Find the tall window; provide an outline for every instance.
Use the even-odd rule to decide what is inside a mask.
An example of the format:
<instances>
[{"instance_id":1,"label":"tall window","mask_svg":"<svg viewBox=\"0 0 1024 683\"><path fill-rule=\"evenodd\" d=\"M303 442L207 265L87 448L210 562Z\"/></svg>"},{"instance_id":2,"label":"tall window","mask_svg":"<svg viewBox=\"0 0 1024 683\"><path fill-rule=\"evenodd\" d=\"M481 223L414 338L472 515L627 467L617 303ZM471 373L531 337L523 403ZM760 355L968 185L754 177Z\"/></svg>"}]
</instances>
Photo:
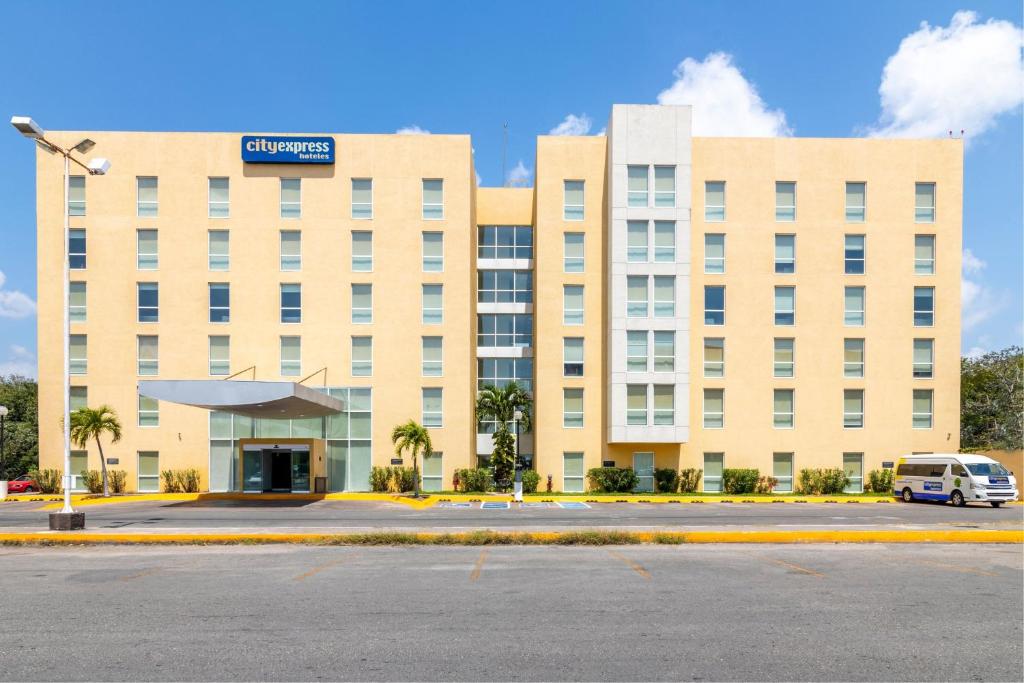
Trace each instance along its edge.
<instances>
[{"instance_id":1,"label":"tall window","mask_svg":"<svg viewBox=\"0 0 1024 683\"><path fill-rule=\"evenodd\" d=\"M915 275L930 275L935 273L935 235L915 235L914 268Z\"/></svg>"},{"instance_id":2,"label":"tall window","mask_svg":"<svg viewBox=\"0 0 1024 683\"><path fill-rule=\"evenodd\" d=\"M654 166L654 173L655 179L654 186L655 192L654 203L655 207L664 207L669 208L675 206L675 197L676 183L675 172L676 170L674 166Z\"/></svg>"},{"instance_id":3,"label":"tall window","mask_svg":"<svg viewBox=\"0 0 1024 683\"><path fill-rule=\"evenodd\" d=\"M428 492L440 492L443 488L443 453L435 451L428 454L424 453L423 460L422 490Z\"/></svg>"},{"instance_id":4,"label":"tall window","mask_svg":"<svg viewBox=\"0 0 1024 683\"><path fill-rule=\"evenodd\" d=\"M704 453L703 480L703 484L702 488L704 492L720 492L723 490L722 485L722 480L724 453Z\"/></svg>"},{"instance_id":5,"label":"tall window","mask_svg":"<svg viewBox=\"0 0 1024 683\"><path fill-rule=\"evenodd\" d=\"M675 276L669 276L655 275L653 278L653 309L654 317L659 318L670 318L675 316Z\"/></svg>"},{"instance_id":6,"label":"tall window","mask_svg":"<svg viewBox=\"0 0 1024 683\"><path fill-rule=\"evenodd\" d=\"M138 460L137 491L141 493L146 492L159 492L160 485L159 466L159 454L155 451L139 451L137 454Z\"/></svg>"},{"instance_id":7,"label":"tall window","mask_svg":"<svg viewBox=\"0 0 1024 683\"><path fill-rule=\"evenodd\" d=\"M209 218L227 218L230 214L229 191L229 178L225 177L210 177L208 180L208 214Z\"/></svg>"},{"instance_id":8,"label":"tall window","mask_svg":"<svg viewBox=\"0 0 1024 683\"><path fill-rule=\"evenodd\" d=\"M68 246L69 252L69 265L70 269L86 269L86 233L85 229L69 229L69 242Z\"/></svg>"},{"instance_id":9,"label":"tall window","mask_svg":"<svg viewBox=\"0 0 1024 683\"><path fill-rule=\"evenodd\" d=\"M843 394L843 426L847 429L852 429L863 428L864 424L864 390L860 389L844 389Z\"/></svg>"},{"instance_id":10,"label":"tall window","mask_svg":"<svg viewBox=\"0 0 1024 683\"><path fill-rule=\"evenodd\" d=\"M627 425L643 426L648 424L647 384L626 384L626 419Z\"/></svg>"},{"instance_id":11,"label":"tall window","mask_svg":"<svg viewBox=\"0 0 1024 683\"><path fill-rule=\"evenodd\" d=\"M648 221L644 220L632 220L627 222L627 262L648 262Z\"/></svg>"},{"instance_id":12,"label":"tall window","mask_svg":"<svg viewBox=\"0 0 1024 683\"><path fill-rule=\"evenodd\" d=\"M673 372L675 368L675 331L656 331L653 333L654 341L653 368L654 372Z\"/></svg>"},{"instance_id":13,"label":"tall window","mask_svg":"<svg viewBox=\"0 0 1024 683\"><path fill-rule=\"evenodd\" d=\"M149 427L159 427L159 404L157 400L140 394L138 396L137 414L138 416L137 425L144 428Z\"/></svg>"},{"instance_id":14,"label":"tall window","mask_svg":"<svg viewBox=\"0 0 1024 683\"><path fill-rule=\"evenodd\" d=\"M667 426L674 425L674 385L666 385L656 384L652 386L653 410L653 424Z\"/></svg>"},{"instance_id":15,"label":"tall window","mask_svg":"<svg viewBox=\"0 0 1024 683\"><path fill-rule=\"evenodd\" d=\"M773 427L779 429L786 429L794 427L795 419L795 393L793 389L773 389Z\"/></svg>"},{"instance_id":16,"label":"tall window","mask_svg":"<svg viewBox=\"0 0 1024 683\"><path fill-rule=\"evenodd\" d=\"M774 319L775 325L787 326L791 326L795 324L795 287L789 286L778 286L774 288Z\"/></svg>"},{"instance_id":17,"label":"tall window","mask_svg":"<svg viewBox=\"0 0 1024 683\"><path fill-rule=\"evenodd\" d=\"M157 230L147 229L139 229L137 232L137 268L140 270L156 270L158 267L158 234Z\"/></svg>"},{"instance_id":18,"label":"tall window","mask_svg":"<svg viewBox=\"0 0 1024 683\"><path fill-rule=\"evenodd\" d=\"M648 368L648 332L643 330L627 330L627 371L632 372L646 372Z\"/></svg>"},{"instance_id":19,"label":"tall window","mask_svg":"<svg viewBox=\"0 0 1024 683\"><path fill-rule=\"evenodd\" d=\"M444 218L444 198L443 179L422 179L422 216L424 220L440 220Z\"/></svg>"},{"instance_id":20,"label":"tall window","mask_svg":"<svg viewBox=\"0 0 1024 683\"><path fill-rule=\"evenodd\" d=\"M649 278L645 275L629 275L627 278L627 317L640 318L644 318L648 316L648 284Z\"/></svg>"},{"instance_id":21,"label":"tall window","mask_svg":"<svg viewBox=\"0 0 1024 683\"><path fill-rule=\"evenodd\" d=\"M725 360L724 356L725 348L725 342L724 338L704 338L703 345L703 376L707 378L717 378L724 377L725 371Z\"/></svg>"},{"instance_id":22,"label":"tall window","mask_svg":"<svg viewBox=\"0 0 1024 683\"><path fill-rule=\"evenodd\" d=\"M865 218L866 183L862 182L847 182L846 185L845 217L847 222L864 222Z\"/></svg>"},{"instance_id":23,"label":"tall window","mask_svg":"<svg viewBox=\"0 0 1024 683\"><path fill-rule=\"evenodd\" d=\"M87 282L70 282L69 297L69 312L70 322L86 322L87 316Z\"/></svg>"},{"instance_id":24,"label":"tall window","mask_svg":"<svg viewBox=\"0 0 1024 683\"><path fill-rule=\"evenodd\" d=\"M159 291L157 283L137 283L137 300L138 322L159 322Z\"/></svg>"},{"instance_id":25,"label":"tall window","mask_svg":"<svg viewBox=\"0 0 1024 683\"><path fill-rule=\"evenodd\" d=\"M302 308L301 285L296 283L280 284L280 321L283 323L300 323Z\"/></svg>"},{"instance_id":26,"label":"tall window","mask_svg":"<svg viewBox=\"0 0 1024 683\"><path fill-rule=\"evenodd\" d=\"M915 379L930 379L933 377L934 355L934 339L913 339L913 359L912 374Z\"/></svg>"},{"instance_id":27,"label":"tall window","mask_svg":"<svg viewBox=\"0 0 1024 683\"><path fill-rule=\"evenodd\" d=\"M87 373L87 335L83 334L72 334L69 338L69 352L70 374L75 375L82 375Z\"/></svg>"},{"instance_id":28,"label":"tall window","mask_svg":"<svg viewBox=\"0 0 1024 683\"><path fill-rule=\"evenodd\" d=\"M296 376L300 375L301 369L301 338L298 336L280 336L280 355L281 363L280 374L283 376Z\"/></svg>"},{"instance_id":29,"label":"tall window","mask_svg":"<svg viewBox=\"0 0 1024 683\"><path fill-rule=\"evenodd\" d=\"M563 325L582 325L584 322L584 287L581 285L563 285Z\"/></svg>"},{"instance_id":30,"label":"tall window","mask_svg":"<svg viewBox=\"0 0 1024 683\"><path fill-rule=\"evenodd\" d=\"M137 182L137 215L140 217L156 217L158 214L158 181L157 177L152 177L140 176L136 178Z\"/></svg>"},{"instance_id":31,"label":"tall window","mask_svg":"<svg viewBox=\"0 0 1024 683\"><path fill-rule=\"evenodd\" d=\"M422 270L425 272L442 272L444 269L444 255L443 240L444 236L442 232L422 232Z\"/></svg>"},{"instance_id":32,"label":"tall window","mask_svg":"<svg viewBox=\"0 0 1024 683\"><path fill-rule=\"evenodd\" d=\"M373 194L372 179L368 178L351 178L351 190L352 194L351 203L351 217L354 219L373 219Z\"/></svg>"},{"instance_id":33,"label":"tall window","mask_svg":"<svg viewBox=\"0 0 1024 683\"><path fill-rule=\"evenodd\" d=\"M297 230L282 230L280 233L280 269L283 271L297 271L301 269L301 232Z\"/></svg>"},{"instance_id":34,"label":"tall window","mask_svg":"<svg viewBox=\"0 0 1024 683\"><path fill-rule=\"evenodd\" d=\"M301 218L301 178L280 178L280 215L282 219Z\"/></svg>"},{"instance_id":35,"label":"tall window","mask_svg":"<svg viewBox=\"0 0 1024 683\"><path fill-rule=\"evenodd\" d=\"M773 344L773 376L785 378L793 377L795 373L795 340L791 338L775 338Z\"/></svg>"},{"instance_id":36,"label":"tall window","mask_svg":"<svg viewBox=\"0 0 1024 683\"><path fill-rule=\"evenodd\" d=\"M704 288L704 324L710 326L725 325L725 286L706 286Z\"/></svg>"},{"instance_id":37,"label":"tall window","mask_svg":"<svg viewBox=\"0 0 1024 683\"><path fill-rule=\"evenodd\" d=\"M373 233L370 231L352 231L351 235L352 245L352 254L351 267L353 272L369 272L373 270Z\"/></svg>"},{"instance_id":38,"label":"tall window","mask_svg":"<svg viewBox=\"0 0 1024 683\"><path fill-rule=\"evenodd\" d=\"M649 167L645 165L629 165L627 168L628 184L627 191L627 205L630 207L648 207L649 203Z\"/></svg>"},{"instance_id":39,"label":"tall window","mask_svg":"<svg viewBox=\"0 0 1024 683\"><path fill-rule=\"evenodd\" d=\"M533 259L533 231L531 226L492 225L490 226L479 226L478 233L478 259Z\"/></svg>"},{"instance_id":40,"label":"tall window","mask_svg":"<svg viewBox=\"0 0 1024 683\"><path fill-rule=\"evenodd\" d=\"M230 372L230 337L226 335L211 335L209 338L209 374L212 376L227 376Z\"/></svg>"},{"instance_id":41,"label":"tall window","mask_svg":"<svg viewBox=\"0 0 1024 683\"><path fill-rule=\"evenodd\" d=\"M675 262L675 221L662 221L656 220L654 223L654 258L655 262Z\"/></svg>"},{"instance_id":42,"label":"tall window","mask_svg":"<svg viewBox=\"0 0 1024 683\"><path fill-rule=\"evenodd\" d=\"M424 427L433 428L439 428L443 427L443 392L442 388L422 388L422 423Z\"/></svg>"},{"instance_id":43,"label":"tall window","mask_svg":"<svg viewBox=\"0 0 1024 683\"><path fill-rule=\"evenodd\" d=\"M568 428L583 428L584 423L583 400L583 388L563 388L563 427Z\"/></svg>"},{"instance_id":44,"label":"tall window","mask_svg":"<svg viewBox=\"0 0 1024 683\"><path fill-rule=\"evenodd\" d=\"M140 376L154 376L159 374L159 340L157 335L139 335L137 338L137 374Z\"/></svg>"},{"instance_id":45,"label":"tall window","mask_svg":"<svg viewBox=\"0 0 1024 683\"><path fill-rule=\"evenodd\" d=\"M439 284L424 284L422 287L421 300L422 298L422 324L441 324L443 321L443 285Z\"/></svg>"},{"instance_id":46,"label":"tall window","mask_svg":"<svg viewBox=\"0 0 1024 683\"><path fill-rule=\"evenodd\" d=\"M914 287L914 309L913 318L914 326L931 327L934 323L934 287Z\"/></svg>"},{"instance_id":47,"label":"tall window","mask_svg":"<svg viewBox=\"0 0 1024 683\"><path fill-rule=\"evenodd\" d=\"M914 429L931 429L933 425L933 390L929 389L913 389L913 408L912 425Z\"/></svg>"},{"instance_id":48,"label":"tall window","mask_svg":"<svg viewBox=\"0 0 1024 683\"><path fill-rule=\"evenodd\" d=\"M72 175L68 177L69 185L68 208L68 216L86 216L85 178L84 175Z\"/></svg>"},{"instance_id":49,"label":"tall window","mask_svg":"<svg viewBox=\"0 0 1024 683\"><path fill-rule=\"evenodd\" d=\"M935 183L915 183L915 223L932 223L935 219Z\"/></svg>"},{"instance_id":50,"label":"tall window","mask_svg":"<svg viewBox=\"0 0 1024 683\"><path fill-rule=\"evenodd\" d=\"M724 389L717 389L705 388L703 391L703 428L708 429L719 429L724 427Z\"/></svg>"},{"instance_id":51,"label":"tall window","mask_svg":"<svg viewBox=\"0 0 1024 683\"><path fill-rule=\"evenodd\" d=\"M776 274L791 274L795 272L795 235L789 234L776 234L774 239L775 241L775 252L774 269Z\"/></svg>"},{"instance_id":52,"label":"tall window","mask_svg":"<svg viewBox=\"0 0 1024 683\"><path fill-rule=\"evenodd\" d=\"M580 273L584 272L585 263L584 240L584 233L578 232L565 232L563 236L563 264L564 272L569 273Z\"/></svg>"},{"instance_id":53,"label":"tall window","mask_svg":"<svg viewBox=\"0 0 1024 683\"><path fill-rule=\"evenodd\" d=\"M371 336L353 336L351 339L351 375L354 377L367 377L372 376L372 352L373 348Z\"/></svg>"},{"instance_id":54,"label":"tall window","mask_svg":"<svg viewBox=\"0 0 1024 683\"><path fill-rule=\"evenodd\" d=\"M533 314L478 314L478 324L477 347L530 347L532 344Z\"/></svg>"},{"instance_id":55,"label":"tall window","mask_svg":"<svg viewBox=\"0 0 1024 683\"><path fill-rule=\"evenodd\" d=\"M716 234L710 233L705 235L704 246L705 250L704 261L704 272L710 274L720 274L725 272L725 247L726 236L720 233Z\"/></svg>"},{"instance_id":56,"label":"tall window","mask_svg":"<svg viewBox=\"0 0 1024 683\"><path fill-rule=\"evenodd\" d=\"M844 242L844 269L846 274L864 274L865 270L865 235L846 235Z\"/></svg>"},{"instance_id":57,"label":"tall window","mask_svg":"<svg viewBox=\"0 0 1024 683\"><path fill-rule=\"evenodd\" d=\"M781 493L788 493L793 491L793 453L773 453L773 472L772 476L778 481L773 491Z\"/></svg>"},{"instance_id":58,"label":"tall window","mask_svg":"<svg viewBox=\"0 0 1024 683\"><path fill-rule=\"evenodd\" d=\"M776 206L775 215L776 221L785 222L790 222L795 221L796 215L796 182L776 182Z\"/></svg>"},{"instance_id":59,"label":"tall window","mask_svg":"<svg viewBox=\"0 0 1024 683\"><path fill-rule=\"evenodd\" d=\"M372 304L372 284L365 283L351 284L351 322L357 324L367 324L372 323L373 319Z\"/></svg>"},{"instance_id":60,"label":"tall window","mask_svg":"<svg viewBox=\"0 0 1024 683\"><path fill-rule=\"evenodd\" d=\"M848 286L844 288L844 325L849 326L863 326L865 323L865 288L861 286Z\"/></svg>"},{"instance_id":61,"label":"tall window","mask_svg":"<svg viewBox=\"0 0 1024 683\"><path fill-rule=\"evenodd\" d=\"M570 493L582 493L584 490L585 479L584 456L583 452L565 452L563 455L563 492Z\"/></svg>"},{"instance_id":62,"label":"tall window","mask_svg":"<svg viewBox=\"0 0 1024 683\"><path fill-rule=\"evenodd\" d=\"M70 408L72 412L80 408L88 407L88 388L85 386L70 386Z\"/></svg>"},{"instance_id":63,"label":"tall window","mask_svg":"<svg viewBox=\"0 0 1024 683\"><path fill-rule=\"evenodd\" d=\"M208 266L210 271L227 271L229 268L229 230L208 230Z\"/></svg>"},{"instance_id":64,"label":"tall window","mask_svg":"<svg viewBox=\"0 0 1024 683\"><path fill-rule=\"evenodd\" d=\"M584 341L582 337L565 337L563 340L563 377L582 377L584 368Z\"/></svg>"},{"instance_id":65,"label":"tall window","mask_svg":"<svg viewBox=\"0 0 1024 683\"><path fill-rule=\"evenodd\" d=\"M584 181L580 180L564 180L564 195L563 218L568 221L580 221L584 220Z\"/></svg>"},{"instance_id":66,"label":"tall window","mask_svg":"<svg viewBox=\"0 0 1024 683\"><path fill-rule=\"evenodd\" d=\"M863 490L863 453L843 453L843 467L848 483L844 489L844 493L861 493Z\"/></svg>"},{"instance_id":67,"label":"tall window","mask_svg":"<svg viewBox=\"0 0 1024 683\"><path fill-rule=\"evenodd\" d=\"M863 378L865 374L865 339L860 339L848 338L844 340L844 350L843 373L845 378Z\"/></svg>"},{"instance_id":68,"label":"tall window","mask_svg":"<svg viewBox=\"0 0 1024 683\"><path fill-rule=\"evenodd\" d=\"M724 181L705 181L705 222L719 222L726 220L725 199L725 190L726 186Z\"/></svg>"},{"instance_id":69,"label":"tall window","mask_svg":"<svg viewBox=\"0 0 1024 683\"><path fill-rule=\"evenodd\" d=\"M440 336L425 336L421 338L421 351L422 375L426 377L438 377L443 375L443 338Z\"/></svg>"}]
</instances>

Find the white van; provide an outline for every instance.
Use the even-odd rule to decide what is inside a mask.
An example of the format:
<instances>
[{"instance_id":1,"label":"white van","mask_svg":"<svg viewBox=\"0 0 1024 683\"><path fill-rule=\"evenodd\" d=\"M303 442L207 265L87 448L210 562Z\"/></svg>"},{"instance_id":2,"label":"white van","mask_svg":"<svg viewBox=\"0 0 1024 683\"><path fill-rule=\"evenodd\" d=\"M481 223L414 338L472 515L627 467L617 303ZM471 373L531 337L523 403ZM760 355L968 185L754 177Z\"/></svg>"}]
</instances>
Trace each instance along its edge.
<instances>
[{"instance_id":1,"label":"white van","mask_svg":"<svg viewBox=\"0 0 1024 683\"><path fill-rule=\"evenodd\" d=\"M999 507L1002 503L1017 500L1018 496L1015 477L998 462L986 456L970 454L930 454L904 456L899 459L896 465L893 494L907 502L918 500L949 501L955 506L964 506L968 502L988 502L994 507Z\"/></svg>"}]
</instances>

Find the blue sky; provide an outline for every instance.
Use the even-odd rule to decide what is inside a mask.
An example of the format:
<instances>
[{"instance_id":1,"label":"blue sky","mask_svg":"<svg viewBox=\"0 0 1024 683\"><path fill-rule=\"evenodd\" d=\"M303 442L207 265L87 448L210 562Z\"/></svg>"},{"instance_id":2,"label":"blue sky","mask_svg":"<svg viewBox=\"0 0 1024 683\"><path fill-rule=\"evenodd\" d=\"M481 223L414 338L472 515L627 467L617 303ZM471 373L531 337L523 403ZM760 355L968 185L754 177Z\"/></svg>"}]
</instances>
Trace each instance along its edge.
<instances>
[{"instance_id":1,"label":"blue sky","mask_svg":"<svg viewBox=\"0 0 1024 683\"><path fill-rule=\"evenodd\" d=\"M557 128L594 134L603 128L611 103L697 100L716 114L694 122L708 134L794 134L799 136L932 135L949 128L969 128L965 165L965 306L964 352L994 349L1022 342L1022 206L1021 9L1020 2L872 1L858 2L522 2L502 4L477 2L178 2L38 2L9 4L0 23L0 48L7 64L0 73L0 115L28 114L50 129L390 132L414 126L435 133L471 133L483 184L500 185L502 123L510 124L509 165L526 182L533 164L534 136ZM35 318L34 159L32 145L5 126L0 133L0 372L35 372Z\"/></svg>"}]
</instances>

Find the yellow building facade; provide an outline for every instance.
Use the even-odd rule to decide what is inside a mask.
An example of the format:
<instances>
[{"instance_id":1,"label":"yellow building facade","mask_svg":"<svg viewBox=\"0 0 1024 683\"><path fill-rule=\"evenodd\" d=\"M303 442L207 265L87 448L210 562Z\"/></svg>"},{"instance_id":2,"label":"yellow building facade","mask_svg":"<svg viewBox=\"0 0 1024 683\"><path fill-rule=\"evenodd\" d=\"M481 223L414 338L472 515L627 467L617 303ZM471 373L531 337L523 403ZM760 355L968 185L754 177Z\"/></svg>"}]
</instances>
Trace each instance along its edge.
<instances>
[{"instance_id":1,"label":"yellow building facade","mask_svg":"<svg viewBox=\"0 0 1024 683\"><path fill-rule=\"evenodd\" d=\"M756 467L789 488L803 467L846 467L857 487L868 471L909 452L954 451L958 448L962 147L956 140L691 138L689 107L615 105L606 137L538 137L534 188L478 188L469 136L387 135L252 136L232 133L55 133L58 145L89 137L113 166L105 177L72 177L70 192L72 406L110 404L126 426L121 441L105 448L111 467L126 471L129 490L155 490L160 470L197 468L205 490L367 490L371 467L392 464L391 429L410 418L429 426L436 455L423 465L424 488L450 491L454 472L486 460L493 426L476 424L473 409L477 388L516 379L534 394L534 430L520 439L525 460L556 490L584 490L587 470L604 464L636 468L648 488L652 468L703 468L705 490L719 488L722 467ZM40 466L61 469L63 162L40 148L37 154ZM291 410L277 419L265 411L197 408L198 400L160 400L159 383L250 386L253 381L314 389L336 400L326 417ZM244 147L251 140L331 140L330 162L266 163ZM74 452L72 471L100 468L93 448ZM287 474L275 447L291 452Z\"/></svg>"}]
</instances>

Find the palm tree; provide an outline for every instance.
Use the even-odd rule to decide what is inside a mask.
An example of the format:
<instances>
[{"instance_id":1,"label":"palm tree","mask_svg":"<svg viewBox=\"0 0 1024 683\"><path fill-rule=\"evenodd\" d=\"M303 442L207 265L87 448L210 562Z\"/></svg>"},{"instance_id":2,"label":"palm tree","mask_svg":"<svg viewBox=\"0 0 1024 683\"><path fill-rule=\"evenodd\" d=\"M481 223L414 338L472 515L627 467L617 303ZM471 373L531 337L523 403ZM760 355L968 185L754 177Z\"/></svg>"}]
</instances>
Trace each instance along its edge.
<instances>
[{"instance_id":1,"label":"palm tree","mask_svg":"<svg viewBox=\"0 0 1024 683\"><path fill-rule=\"evenodd\" d=\"M96 409L81 407L70 414L71 421L70 438L79 448L86 448L90 439L94 439L99 450L101 465L103 485L103 496L109 497L108 481L105 456L102 449L101 438L106 432L110 434L112 443L117 443L122 437L122 427L114 409L105 403Z\"/></svg>"},{"instance_id":2,"label":"palm tree","mask_svg":"<svg viewBox=\"0 0 1024 683\"><path fill-rule=\"evenodd\" d=\"M411 454L413 467L414 497L418 498L420 494L420 482L417 464L417 454L422 451L424 458L432 454L432 446L429 431L425 427L411 419L407 423L395 426L392 432L391 438L397 455L401 458L407 449Z\"/></svg>"},{"instance_id":3,"label":"palm tree","mask_svg":"<svg viewBox=\"0 0 1024 683\"><path fill-rule=\"evenodd\" d=\"M497 426L492 438L494 446L491 461L496 483L503 488L508 488L515 466L515 439L509 431L508 423L514 420L517 411L521 413L519 424L521 430L528 432L531 428L531 418L532 398L525 389L513 381L500 388L490 384L484 387L477 398L476 415L478 421L491 420L496 422Z\"/></svg>"}]
</instances>

